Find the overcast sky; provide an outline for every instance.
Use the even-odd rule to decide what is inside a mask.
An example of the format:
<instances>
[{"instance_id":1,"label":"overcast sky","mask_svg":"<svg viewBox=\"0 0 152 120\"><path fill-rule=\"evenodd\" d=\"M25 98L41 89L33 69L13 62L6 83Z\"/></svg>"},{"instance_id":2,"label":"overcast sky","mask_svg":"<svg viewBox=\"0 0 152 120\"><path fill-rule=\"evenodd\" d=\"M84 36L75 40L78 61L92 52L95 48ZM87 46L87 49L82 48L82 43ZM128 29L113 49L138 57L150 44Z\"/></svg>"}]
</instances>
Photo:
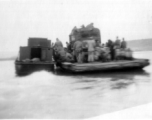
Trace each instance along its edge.
<instances>
[{"instance_id":1,"label":"overcast sky","mask_svg":"<svg viewBox=\"0 0 152 120\"><path fill-rule=\"evenodd\" d=\"M27 39L30 37L44 37L50 39L54 42L57 37L64 42L69 41L69 36L71 29L75 26L79 27L83 24L86 25L93 22L95 27L98 27L101 31L101 37L103 42L107 41L107 39L115 39L118 35L121 39L123 36L127 40L141 39L148 38L152 38L152 0L0 0L0 53L7 51L18 51L20 46L27 46Z\"/></svg>"}]
</instances>

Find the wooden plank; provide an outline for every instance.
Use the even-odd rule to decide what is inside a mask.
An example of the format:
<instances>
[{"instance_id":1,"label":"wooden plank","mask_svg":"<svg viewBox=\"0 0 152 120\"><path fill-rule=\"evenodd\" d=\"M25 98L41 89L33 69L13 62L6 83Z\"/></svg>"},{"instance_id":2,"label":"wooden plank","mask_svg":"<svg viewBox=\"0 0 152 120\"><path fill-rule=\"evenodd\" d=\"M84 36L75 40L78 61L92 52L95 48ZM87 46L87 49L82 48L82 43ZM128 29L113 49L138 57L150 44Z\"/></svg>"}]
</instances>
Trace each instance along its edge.
<instances>
[{"instance_id":1,"label":"wooden plank","mask_svg":"<svg viewBox=\"0 0 152 120\"><path fill-rule=\"evenodd\" d=\"M75 72L88 71L103 70L117 69L130 68L137 67L141 67L141 68L148 65L149 63L150 62L146 59L135 59L137 60L129 61L130 60L124 61L109 62L105 63L98 62L90 63L73 63L75 64L69 63L62 63L62 67L65 69L70 70Z\"/></svg>"}]
</instances>

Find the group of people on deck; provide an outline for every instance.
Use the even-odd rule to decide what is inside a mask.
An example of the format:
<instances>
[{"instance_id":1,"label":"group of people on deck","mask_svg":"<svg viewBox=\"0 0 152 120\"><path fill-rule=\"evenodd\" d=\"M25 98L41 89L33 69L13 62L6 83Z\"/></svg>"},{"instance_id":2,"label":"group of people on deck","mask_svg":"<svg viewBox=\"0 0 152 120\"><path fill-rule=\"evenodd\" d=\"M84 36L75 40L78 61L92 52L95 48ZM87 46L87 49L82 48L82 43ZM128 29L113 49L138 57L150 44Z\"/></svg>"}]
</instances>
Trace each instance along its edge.
<instances>
[{"instance_id":1,"label":"group of people on deck","mask_svg":"<svg viewBox=\"0 0 152 120\"><path fill-rule=\"evenodd\" d=\"M75 42L71 43L66 42L66 50L63 46L62 42L57 38L55 44L53 45L54 53L53 51L55 61L64 62L73 62L84 63L97 61L101 61L103 62L115 60L117 59L116 54L117 56L116 50L119 49L125 50L127 48L127 44L123 37L122 41L117 37L115 41L109 40L108 41L106 44L102 44L101 45L100 40L96 39L88 40L76 40Z\"/></svg>"}]
</instances>

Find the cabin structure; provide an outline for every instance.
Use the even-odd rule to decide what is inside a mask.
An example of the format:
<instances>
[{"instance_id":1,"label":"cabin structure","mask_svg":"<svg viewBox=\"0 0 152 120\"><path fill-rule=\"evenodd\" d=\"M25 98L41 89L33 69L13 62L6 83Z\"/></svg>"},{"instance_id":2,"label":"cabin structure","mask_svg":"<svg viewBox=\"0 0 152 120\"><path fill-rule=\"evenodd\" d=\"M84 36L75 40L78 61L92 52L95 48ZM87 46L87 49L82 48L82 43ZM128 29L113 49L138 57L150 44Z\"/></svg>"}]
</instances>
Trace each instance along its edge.
<instances>
[{"instance_id":1,"label":"cabin structure","mask_svg":"<svg viewBox=\"0 0 152 120\"><path fill-rule=\"evenodd\" d=\"M20 76L21 75L25 75L33 73L31 72L39 71L43 70L50 71L54 70L54 66L53 57L52 55L53 51L51 44L51 40L49 40L46 38L29 38L28 40L28 44L29 45L20 47L19 54L18 58L16 59L15 64L16 74Z\"/></svg>"},{"instance_id":2,"label":"cabin structure","mask_svg":"<svg viewBox=\"0 0 152 120\"><path fill-rule=\"evenodd\" d=\"M88 40L99 40L101 44L101 37L100 30L99 29L92 26L91 30L90 28L88 29L87 27L79 28L80 29L74 28L69 36L70 43L71 42L78 40L83 40L81 41Z\"/></svg>"},{"instance_id":3,"label":"cabin structure","mask_svg":"<svg viewBox=\"0 0 152 120\"><path fill-rule=\"evenodd\" d=\"M26 46L22 46L20 47L19 56L19 61L26 60L26 59L30 59L30 60L34 58L38 58L41 61L45 61L52 62L52 51L51 44L51 40L49 40L46 38L29 38L28 41L28 45Z\"/></svg>"}]
</instances>

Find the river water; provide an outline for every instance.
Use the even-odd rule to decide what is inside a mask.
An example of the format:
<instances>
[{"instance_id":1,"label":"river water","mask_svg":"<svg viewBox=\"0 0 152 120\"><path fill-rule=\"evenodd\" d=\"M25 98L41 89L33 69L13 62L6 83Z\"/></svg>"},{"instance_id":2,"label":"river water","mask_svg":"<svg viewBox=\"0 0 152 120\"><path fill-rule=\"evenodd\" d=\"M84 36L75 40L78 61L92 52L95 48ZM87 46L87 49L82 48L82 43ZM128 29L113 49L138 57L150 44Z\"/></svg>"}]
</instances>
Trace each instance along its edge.
<instances>
[{"instance_id":1,"label":"river water","mask_svg":"<svg viewBox=\"0 0 152 120\"><path fill-rule=\"evenodd\" d=\"M89 118L98 116L103 114L128 108L152 102L152 66L145 67L143 71L114 72L106 73L101 73L77 74L63 73L59 71L55 72L55 73L43 71L36 72L27 76L20 77L15 75L14 61L1 61L0 64L0 118L54 118L69 119L76 118L74 119L83 118ZM149 58L151 63L152 59L152 52L142 52L134 53L134 56L140 58Z\"/></svg>"}]
</instances>

